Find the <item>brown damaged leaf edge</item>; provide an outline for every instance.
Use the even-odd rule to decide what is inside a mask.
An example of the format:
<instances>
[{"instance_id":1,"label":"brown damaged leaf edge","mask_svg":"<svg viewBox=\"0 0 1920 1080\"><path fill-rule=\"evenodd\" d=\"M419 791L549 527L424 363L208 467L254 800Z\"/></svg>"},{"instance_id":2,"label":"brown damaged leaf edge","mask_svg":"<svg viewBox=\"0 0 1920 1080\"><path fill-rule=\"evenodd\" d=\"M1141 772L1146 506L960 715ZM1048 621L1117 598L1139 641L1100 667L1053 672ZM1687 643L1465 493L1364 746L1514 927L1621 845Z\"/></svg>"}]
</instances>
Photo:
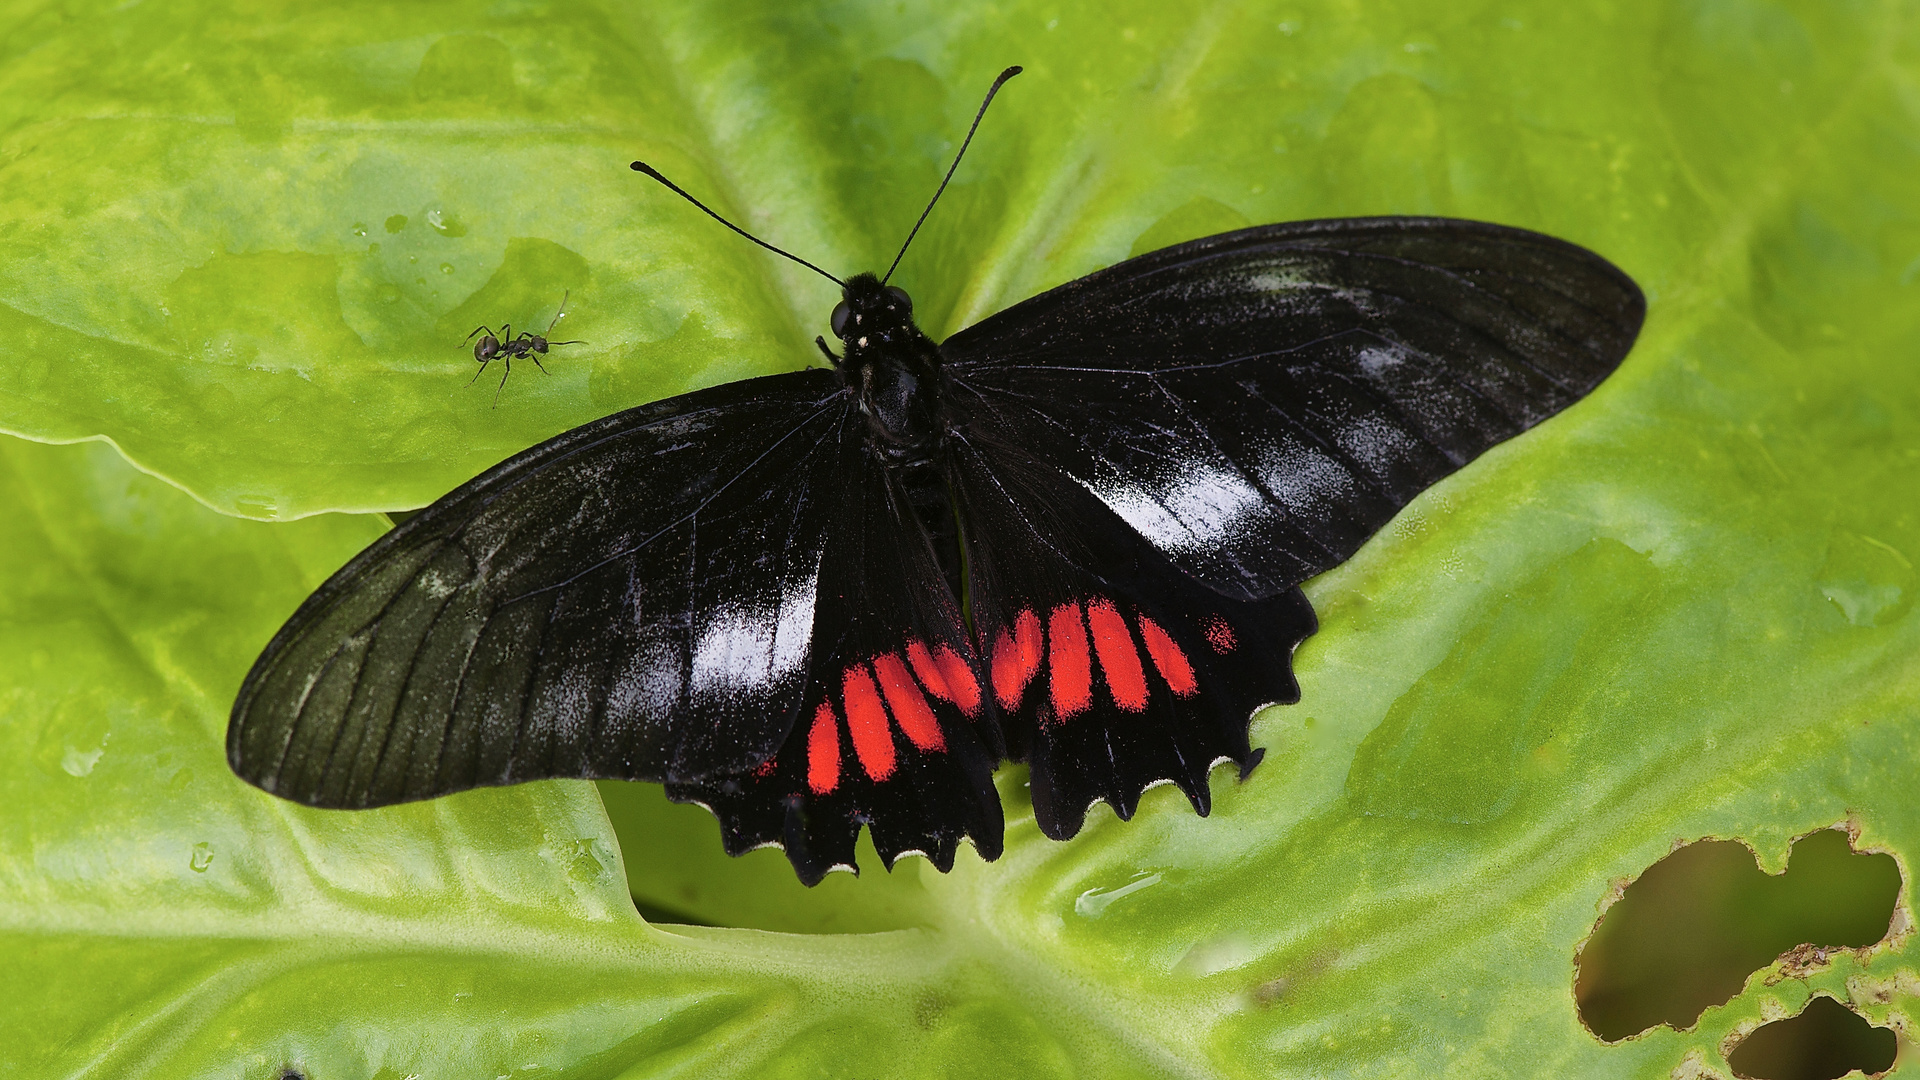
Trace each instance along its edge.
<instances>
[{"instance_id":1,"label":"brown damaged leaf edge","mask_svg":"<svg viewBox=\"0 0 1920 1080\"><path fill-rule=\"evenodd\" d=\"M1711 838L1680 844L1631 882L1615 888L1588 938L1576 949L1574 981L1575 1008L1584 1027L1602 1042L1617 1043L1662 1026L1691 1031L1707 1008L1725 1004L1746 989L1754 973L1773 967L1766 984L1813 974L1840 952L1851 952L1862 964L1906 932L1904 868L1891 852L1858 849L1858 826L1848 822L1806 833L1793 842L1786 868L1776 875L1763 872L1753 851L1743 840Z\"/></svg>"},{"instance_id":2,"label":"brown damaged leaf edge","mask_svg":"<svg viewBox=\"0 0 1920 1080\"><path fill-rule=\"evenodd\" d=\"M1894 1029L1873 1024L1855 1009L1826 992L1815 993L1796 1015L1769 1021L1730 1035L1719 1046L1734 1075L1742 1080L1796 1080L1814 1075L1833 1080L1857 1071L1871 1077L1883 1076L1896 1065L1900 1042Z\"/></svg>"}]
</instances>

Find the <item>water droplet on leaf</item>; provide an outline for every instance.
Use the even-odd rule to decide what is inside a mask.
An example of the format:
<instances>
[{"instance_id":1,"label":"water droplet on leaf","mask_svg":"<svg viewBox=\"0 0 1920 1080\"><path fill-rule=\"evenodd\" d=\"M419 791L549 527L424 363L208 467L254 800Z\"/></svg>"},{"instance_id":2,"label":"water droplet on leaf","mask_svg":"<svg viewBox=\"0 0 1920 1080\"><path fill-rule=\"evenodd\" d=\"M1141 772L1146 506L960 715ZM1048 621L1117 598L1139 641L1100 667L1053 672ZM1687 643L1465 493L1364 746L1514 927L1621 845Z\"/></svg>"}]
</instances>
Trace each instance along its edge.
<instances>
[{"instance_id":1,"label":"water droplet on leaf","mask_svg":"<svg viewBox=\"0 0 1920 1080\"><path fill-rule=\"evenodd\" d=\"M1816 581L1822 594L1838 608L1850 624L1862 627L1887 626L1903 617L1910 607L1915 580L1915 569L1904 553L1875 538L1838 531L1830 542L1828 557Z\"/></svg>"},{"instance_id":2,"label":"water droplet on leaf","mask_svg":"<svg viewBox=\"0 0 1920 1080\"><path fill-rule=\"evenodd\" d=\"M103 756L111 734L102 704L88 695L63 702L42 731L34 752L35 763L46 773L53 776L65 775L77 778L89 776Z\"/></svg>"},{"instance_id":3,"label":"water droplet on leaf","mask_svg":"<svg viewBox=\"0 0 1920 1080\"><path fill-rule=\"evenodd\" d=\"M586 882L595 880L603 875L605 867L593 853L591 839L575 840L575 853L569 868L569 875L577 881Z\"/></svg>"},{"instance_id":4,"label":"water droplet on leaf","mask_svg":"<svg viewBox=\"0 0 1920 1080\"><path fill-rule=\"evenodd\" d=\"M1091 889L1081 894L1075 901L1075 913L1089 919L1100 919L1113 903L1124 897L1159 883L1162 879L1160 873L1144 873L1127 884L1111 890Z\"/></svg>"},{"instance_id":5,"label":"water droplet on leaf","mask_svg":"<svg viewBox=\"0 0 1920 1080\"><path fill-rule=\"evenodd\" d=\"M428 224L441 235L449 237L458 237L466 235L468 229L454 215L441 209L434 209L427 212L426 217Z\"/></svg>"}]
</instances>

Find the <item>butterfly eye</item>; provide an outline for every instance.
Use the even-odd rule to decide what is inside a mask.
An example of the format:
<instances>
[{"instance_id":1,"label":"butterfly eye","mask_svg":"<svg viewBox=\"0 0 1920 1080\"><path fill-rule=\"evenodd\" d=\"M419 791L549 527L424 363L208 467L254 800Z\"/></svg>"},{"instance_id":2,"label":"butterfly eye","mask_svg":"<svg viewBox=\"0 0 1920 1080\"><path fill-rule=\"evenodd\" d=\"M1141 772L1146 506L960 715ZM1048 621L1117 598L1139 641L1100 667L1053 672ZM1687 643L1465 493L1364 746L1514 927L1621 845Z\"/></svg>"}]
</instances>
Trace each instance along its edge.
<instances>
[{"instance_id":1,"label":"butterfly eye","mask_svg":"<svg viewBox=\"0 0 1920 1080\"><path fill-rule=\"evenodd\" d=\"M844 337L847 324L851 314L851 310L847 302L843 300L836 305L830 316L830 328L836 337Z\"/></svg>"},{"instance_id":2,"label":"butterfly eye","mask_svg":"<svg viewBox=\"0 0 1920 1080\"><path fill-rule=\"evenodd\" d=\"M898 287L888 286L885 291L905 309L910 312L913 304L908 294L902 289Z\"/></svg>"}]
</instances>

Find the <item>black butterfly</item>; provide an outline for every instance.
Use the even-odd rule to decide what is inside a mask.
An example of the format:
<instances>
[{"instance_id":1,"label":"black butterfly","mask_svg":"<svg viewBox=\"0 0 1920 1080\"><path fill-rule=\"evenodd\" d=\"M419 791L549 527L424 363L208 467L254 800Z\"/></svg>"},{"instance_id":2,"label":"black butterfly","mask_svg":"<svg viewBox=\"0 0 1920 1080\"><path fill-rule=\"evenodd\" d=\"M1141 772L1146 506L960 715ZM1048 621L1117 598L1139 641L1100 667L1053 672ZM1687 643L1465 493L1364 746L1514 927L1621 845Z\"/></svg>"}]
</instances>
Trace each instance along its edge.
<instances>
[{"instance_id":1,"label":"black butterfly","mask_svg":"<svg viewBox=\"0 0 1920 1080\"><path fill-rule=\"evenodd\" d=\"M862 822L885 863L917 851L946 871L963 835L989 860L1001 853L1004 818L990 774L1003 757L1030 762L1036 821L1055 840L1073 836L1096 799L1128 818L1145 788L1169 779L1206 815L1209 769L1226 760L1250 771L1249 714L1266 703L1298 701L1290 653L1317 625L1298 583L1344 560L1426 486L1582 397L1619 364L1639 331L1645 302L1630 278L1591 252L1529 231L1441 218L1370 218L1270 225L1204 238L1132 259L1017 304L935 345L914 325L908 294L869 273L847 279L830 323L846 352L818 368L721 385L599 419L504 461L382 537L314 593L269 644L240 689L228 735L229 760L239 776L286 798L321 807L368 807L553 776L649 780L716 813L730 854L779 843L805 883L852 863Z\"/></svg>"}]
</instances>

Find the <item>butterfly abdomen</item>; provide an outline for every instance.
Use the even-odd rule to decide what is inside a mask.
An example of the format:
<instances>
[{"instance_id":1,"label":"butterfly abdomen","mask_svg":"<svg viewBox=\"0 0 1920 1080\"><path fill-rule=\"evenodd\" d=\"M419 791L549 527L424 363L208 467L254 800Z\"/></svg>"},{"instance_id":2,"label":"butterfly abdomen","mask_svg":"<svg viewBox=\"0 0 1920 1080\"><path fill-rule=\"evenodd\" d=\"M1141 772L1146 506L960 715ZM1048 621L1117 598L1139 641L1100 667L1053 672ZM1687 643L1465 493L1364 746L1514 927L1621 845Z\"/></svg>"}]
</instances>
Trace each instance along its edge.
<instances>
[{"instance_id":1,"label":"butterfly abdomen","mask_svg":"<svg viewBox=\"0 0 1920 1080\"><path fill-rule=\"evenodd\" d=\"M937 458L901 469L899 475L912 513L925 533L932 548L935 561L950 592L957 601L963 598L964 566L961 550L960 525Z\"/></svg>"}]
</instances>

